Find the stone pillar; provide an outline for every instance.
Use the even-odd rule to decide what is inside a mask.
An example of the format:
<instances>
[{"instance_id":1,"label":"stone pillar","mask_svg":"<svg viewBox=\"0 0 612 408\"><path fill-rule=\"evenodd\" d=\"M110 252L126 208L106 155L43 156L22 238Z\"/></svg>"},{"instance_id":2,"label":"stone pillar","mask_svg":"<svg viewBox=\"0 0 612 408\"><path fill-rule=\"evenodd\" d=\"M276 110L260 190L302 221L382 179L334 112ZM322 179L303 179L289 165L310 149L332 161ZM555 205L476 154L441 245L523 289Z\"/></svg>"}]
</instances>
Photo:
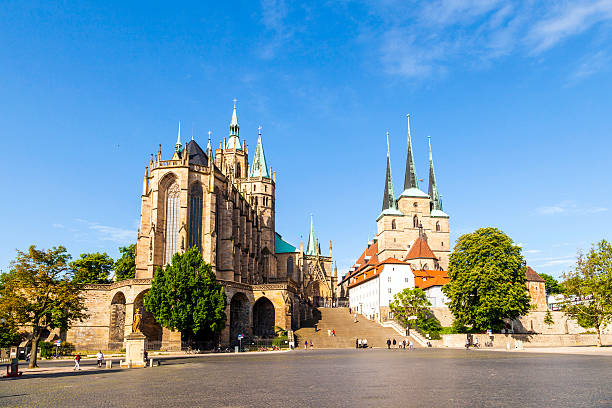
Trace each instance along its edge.
<instances>
[{"instance_id":1,"label":"stone pillar","mask_svg":"<svg viewBox=\"0 0 612 408\"><path fill-rule=\"evenodd\" d=\"M139 332L129 334L125 339L126 347L126 360L121 362L121 367L126 368L134 368L145 367L146 363L145 362L144 355L146 344L146 336Z\"/></svg>"}]
</instances>

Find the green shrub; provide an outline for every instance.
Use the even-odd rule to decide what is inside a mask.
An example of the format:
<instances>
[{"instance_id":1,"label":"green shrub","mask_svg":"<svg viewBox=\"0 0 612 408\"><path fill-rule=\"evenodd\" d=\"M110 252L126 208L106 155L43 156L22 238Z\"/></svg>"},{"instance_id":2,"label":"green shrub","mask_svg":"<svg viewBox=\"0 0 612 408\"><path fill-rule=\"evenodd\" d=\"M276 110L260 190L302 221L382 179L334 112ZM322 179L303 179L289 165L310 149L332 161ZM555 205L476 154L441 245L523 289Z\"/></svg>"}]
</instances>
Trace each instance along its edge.
<instances>
[{"instance_id":1,"label":"green shrub","mask_svg":"<svg viewBox=\"0 0 612 408\"><path fill-rule=\"evenodd\" d=\"M433 316L429 316L431 317L419 319L416 321L416 325L420 331L424 334L429 334L429 338L433 340L440 340L440 331L443 329L438 319Z\"/></svg>"},{"instance_id":2,"label":"green shrub","mask_svg":"<svg viewBox=\"0 0 612 408\"><path fill-rule=\"evenodd\" d=\"M59 348L58 349L59 355L69 355L73 354L75 350L75 346L71 343L67 342L62 342Z\"/></svg>"},{"instance_id":3,"label":"green shrub","mask_svg":"<svg viewBox=\"0 0 612 408\"><path fill-rule=\"evenodd\" d=\"M41 357L46 359L50 358L53 354L54 345L50 342L42 341L38 343L38 345L40 349Z\"/></svg>"},{"instance_id":4,"label":"green shrub","mask_svg":"<svg viewBox=\"0 0 612 408\"><path fill-rule=\"evenodd\" d=\"M283 347L287 347L288 345L288 336L286 335L282 336L281 334L281 336L277 336L277 337L273 339L272 345L280 348Z\"/></svg>"}]
</instances>

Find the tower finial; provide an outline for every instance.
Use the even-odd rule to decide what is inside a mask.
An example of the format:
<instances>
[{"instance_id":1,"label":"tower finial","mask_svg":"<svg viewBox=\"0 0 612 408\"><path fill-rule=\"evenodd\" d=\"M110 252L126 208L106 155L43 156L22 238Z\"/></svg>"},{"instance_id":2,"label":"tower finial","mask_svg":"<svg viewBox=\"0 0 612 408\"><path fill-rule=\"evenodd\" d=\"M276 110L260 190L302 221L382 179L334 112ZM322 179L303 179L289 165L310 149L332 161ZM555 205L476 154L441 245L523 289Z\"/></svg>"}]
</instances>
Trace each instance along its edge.
<instances>
[{"instance_id":1,"label":"tower finial","mask_svg":"<svg viewBox=\"0 0 612 408\"><path fill-rule=\"evenodd\" d=\"M404 185L404 190L412 188L419 188L418 184L418 180L415 166L411 140L410 125L410 114L407 114L407 126L408 124L407 135L408 141L407 148L407 152L406 165Z\"/></svg>"},{"instance_id":2,"label":"tower finial","mask_svg":"<svg viewBox=\"0 0 612 408\"><path fill-rule=\"evenodd\" d=\"M431 143L431 138L432 137L428 136L429 154L429 186L428 193L430 197L430 210L442 210L441 198L438 191L436 179L435 174L432 154Z\"/></svg>"},{"instance_id":3,"label":"tower finial","mask_svg":"<svg viewBox=\"0 0 612 408\"><path fill-rule=\"evenodd\" d=\"M177 141L175 147L175 151L180 151L181 147L181 143L180 126L180 121L179 119L178 128L178 132Z\"/></svg>"},{"instance_id":4,"label":"tower finial","mask_svg":"<svg viewBox=\"0 0 612 408\"><path fill-rule=\"evenodd\" d=\"M226 149L232 149L241 150L241 146L239 138L239 126L237 118L237 114L236 105L237 99L235 98L233 99L234 104L230 126L230 133L227 144Z\"/></svg>"},{"instance_id":5,"label":"tower finial","mask_svg":"<svg viewBox=\"0 0 612 408\"><path fill-rule=\"evenodd\" d=\"M382 211L389 209L397 209L397 205L395 199L391 168L390 158L389 137L389 132L386 132L387 142L387 153L386 170L385 185L384 194L383 198Z\"/></svg>"},{"instance_id":6,"label":"tower finial","mask_svg":"<svg viewBox=\"0 0 612 408\"><path fill-rule=\"evenodd\" d=\"M310 214L311 220L310 231L309 236L306 253L306 255L316 255L317 251L317 244L314 231L313 215L312 213Z\"/></svg>"}]
</instances>

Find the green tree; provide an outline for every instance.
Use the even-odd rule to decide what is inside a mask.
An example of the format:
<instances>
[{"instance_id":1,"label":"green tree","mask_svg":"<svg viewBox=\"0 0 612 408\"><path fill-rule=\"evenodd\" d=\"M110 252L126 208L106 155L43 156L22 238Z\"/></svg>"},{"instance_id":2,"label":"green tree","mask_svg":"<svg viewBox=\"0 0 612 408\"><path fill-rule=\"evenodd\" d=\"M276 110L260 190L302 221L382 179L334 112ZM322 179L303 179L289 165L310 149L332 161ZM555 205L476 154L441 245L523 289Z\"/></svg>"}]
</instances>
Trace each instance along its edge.
<instances>
[{"instance_id":1,"label":"green tree","mask_svg":"<svg viewBox=\"0 0 612 408\"><path fill-rule=\"evenodd\" d=\"M0 276L0 316L9 316L10 321L18 325L32 326L32 351L29 368L37 367L37 354L38 344L44 331L56 328L67 329L73 321L87 317L84 312L85 308L81 293L82 285L72 279L72 273L68 265L70 257L65 248L61 246L46 250L37 250L35 246L30 246L27 252L17 251L17 257L11 264L10 271Z\"/></svg>"},{"instance_id":2,"label":"green tree","mask_svg":"<svg viewBox=\"0 0 612 408\"><path fill-rule=\"evenodd\" d=\"M7 348L11 346L17 346L21 341L21 336L14 324L9 320L2 318L0 321L0 348Z\"/></svg>"},{"instance_id":3,"label":"green tree","mask_svg":"<svg viewBox=\"0 0 612 408\"><path fill-rule=\"evenodd\" d=\"M422 290L418 288L413 289L407 288L396 294L390 304L390 308L397 320L407 327L413 327L412 321L416 320L423 320L428 318L431 304Z\"/></svg>"},{"instance_id":4,"label":"green tree","mask_svg":"<svg viewBox=\"0 0 612 408\"><path fill-rule=\"evenodd\" d=\"M74 272L74 278L76 282L83 284L104 284L110 282L109 277L114 265L113 259L105 253L97 253L82 253L80 258L72 262L70 265Z\"/></svg>"},{"instance_id":5,"label":"green tree","mask_svg":"<svg viewBox=\"0 0 612 408\"><path fill-rule=\"evenodd\" d=\"M549 310L547 310L545 316L544 322L545 324L550 326L554 324L554 320L553 320L551 311Z\"/></svg>"},{"instance_id":6,"label":"green tree","mask_svg":"<svg viewBox=\"0 0 612 408\"><path fill-rule=\"evenodd\" d=\"M136 244L132 244L126 247L120 247L119 249L121 256L116 262L114 266L115 274L115 280L118 281L135 278L136 262L135 263L136 255Z\"/></svg>"},{"instance_id":7,"label":"green tree","mask_svg":"<svg viewBox=\"0 0 612 408\"><path fill-rule=\"evenodd\" d=\"M450 299L449 307L459 324L468 325L479 331L490 329L499 330L504 326L504 319L514 319L527 313L530 307L530 299L526 289L526 266L519 247L505 234L497 228L481 228L472 233L460 236L450 257L448 274L451 281L441 289Z\"/></svg>"},{"instance_id":8,"label":"green tree","mask_svg":"<svg viewBox=\"0 0 612 408\"><path fill-rule=\"evenodd\" d=\"M545 281L546 294L549 295L553 295L562 293L562 289L560 285L556 279L552 276L544 273L539 273L539 274Z\"/></svg>"},{"instance_id":9,"label":"green tree","mask_svg":"<svg viewBox=\"0 0 612 408\"><path fill-rule=\"evenodd\" d=\"M173 256L172 263L156 270L151 288L144 297L145 308L152 313L159 324L171 330L178 330L189 339L201 331L218 335L225 326L227 299L222 286L217 281L210 265L205 263L198 248L194 246L182 254L178 253Z\"/></svg>"},{"instance_id":10,"label":"green tree","mask_svg":"<svg viewBox=\"0 0 612 408\"><path fill-rule=\"evenodd\" d=\"M575 318L580 325L585 328L595 328L598 335L598 345L602 346L601 331L612 321L612 245L604 239L593 246L586 255L579 254L574 270L564 274L565 280L562 284L567 300L562 308L568 316Z\"/></svg>"}]
</instances>

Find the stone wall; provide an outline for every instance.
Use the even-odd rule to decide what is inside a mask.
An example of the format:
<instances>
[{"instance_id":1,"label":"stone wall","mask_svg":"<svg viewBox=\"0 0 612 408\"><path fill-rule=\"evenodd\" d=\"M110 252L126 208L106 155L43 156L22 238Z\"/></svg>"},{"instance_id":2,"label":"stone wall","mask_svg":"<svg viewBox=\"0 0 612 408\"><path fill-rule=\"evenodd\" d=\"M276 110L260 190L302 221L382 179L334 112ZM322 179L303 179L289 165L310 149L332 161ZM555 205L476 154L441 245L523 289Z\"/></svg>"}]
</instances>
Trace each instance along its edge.
<instances>
[{"instance_id":1,"label":"stone wall","mask_svg":"<svg viewBox=\"0 0 612 408\"><path fill-rule=\"evenodd\" d=\"M527 348L534 347L553 347L576 346L590 346L597 345L597 335L593 334L526 334L493 334L493 347L505 349L509 346L510 349L515 349L517 340L522 341L523 347ZM449 334L447 335L442 335L442 340L438 344L442 347L465 347L466 339L468 335L464 334ZM479 338L477 339L483 349L485 344L491 338L486 334L475 334L471 335L472 339ZM604 345L612 345L612 334L602 335L602 341Z\"/></svg>"}]
</instances>

